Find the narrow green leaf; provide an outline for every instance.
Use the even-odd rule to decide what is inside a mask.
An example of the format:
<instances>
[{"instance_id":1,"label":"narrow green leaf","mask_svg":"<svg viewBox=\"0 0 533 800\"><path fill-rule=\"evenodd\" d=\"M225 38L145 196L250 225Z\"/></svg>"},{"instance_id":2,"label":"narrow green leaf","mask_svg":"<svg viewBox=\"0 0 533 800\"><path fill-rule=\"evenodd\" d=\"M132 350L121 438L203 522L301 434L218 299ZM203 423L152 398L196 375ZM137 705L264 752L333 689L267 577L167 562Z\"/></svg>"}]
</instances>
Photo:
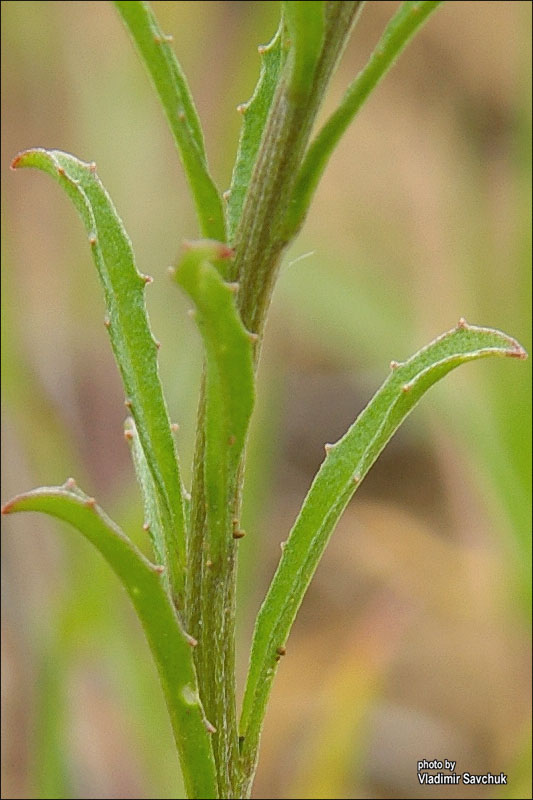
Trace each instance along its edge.
<instances>
[{"instance_id":1,"label":"narrow green leaf","mask_svg":"<svg viewBox=\"0 0 533 800\"><path fill-rule=\"evenodd\" d=\"M96 174L95 165L85 163L64 152L35 149L20 153L13 162L13 168L34 167L43 170L56 179L72 200L80 215L87 230L93 255L103 287L108 316L106 323L115 357L121 373L127 397L126 403L131 410L143 449L166 516L165 532L170 582L177 602L182 594L185 562L185 530L181 483L178 464L166 406L159 378L157 360L157 345L150 330L145 306L144 291L148 278L137 271L130 240L106 191Z\"/></svg>"},{"instance_id":2,"label":"narrow green leaf","mask_svg":"<svg viewBox=\"0 0 533 800\"><path fill-rule=\"evenodd\" d=\"M232 251L216 242L203 241L189 245L176 270L175 279L196 305L195 316L205 347L205 444L203 464L203 480L200 485L206 516L205 538L202 545L201 581L201 643L199 671L202 683L202 698L209 717L220 731L214 738L213 744L221 797L226 797L234 784L233 776L238 760L238 753L232 621L234 596L233 585L233 567L235 562L234 519L238 509L234 506L240 475L241 459L254 400L254 373L251 337L243 326L235 304L235 286L224 282L212 263L230 255ZM193 492L199 489L195 481Z\"/></svg>"},{"instance_id":3,"label":"narrow green leaf","mask_svg":"<svg viewBox=\"0 0 533 800\"><path fill-rule=\"evenodd\" d=\"M525 358L526 353L517 342L499 331L471 326L462 320L456 328L444 334L403 363L392 362L390 375L345 435L335 445L326 445L326 456L315 478L284 548L280 562L257 619L241 719L244 770L253 771L265 708L276 669L296 614L328 541L342 512L372 465L396 430L430 386L460 364L492 355Z\"/></svg>"},{"instance_id":4,"label":"narrow green leaf","mask_svg":"<svg viewBox=\"0 0 533 800\"><path fill-rule=\"evenodd\" d=\"M293 237L303 223L316 187L334 149L356 114L377 84L388 71L409 41L430 15L440 4L442 0L424 0L417 2L404 2L387 26L377 46L371 55L369 61L347 90L340 105L323 126L310 146L300 169L286 223L287 237Z\"/></svg>"},{"instance_id":5,"label":"narrow green leaf","mask_svg":"<svg viewBox=\"0 0 533 800\"><path fill-rule=\"evenodd\" d=\"M125 423L125 437L130 445L133 463L138 482L141 489L145 519L144 526L150 537L156 559L160 564L166 564L169 556L166 552L164 529L158 495L139 437L133 418L128 416Z\"/></svg>"},{"instance_id":6,"label":"narrow green leaf","mask_svg":"<svg viewBox=\"0 0 533 800\"><path fill-rule=\"evenodd\" d=\"M228 492L232 477L239 465L254 401L254 374L251 336L244 328L235 304L236 285L224 282L213 263L233 254L226 246L213 241L201 241L189 244L175 272L175 279L191 298L196 305L195 318L203 339L206 355L206 455L204 468L212 544L215 550L225 546L216 539L224 534L228 511Z\"/></svg>"},{"instance_id":7,"label":"narrow green leaf","mask_svg":"<svg viewBox=\"0 0 533 800\"><path fill-rule=\"evenodd\" d=\"M170 44L171 37L163 34L148 2L133 0L117 1L113 3L117 8L144 62L159 96L182 161L193 196L202 234L207 237L224 241L226 236L222 200L208 169L201 126L185 76Z\"/></svg>"},{"instance_id":8,"label":"narrow green leaf","mask_svg":"<svg viewBox=\"0 0 533 800\"><path fill-rule=\"evenodd\" d=\"M320 55L323 41L325 20L324 9L325 3L314 0L284 0L283 4L284 18L286 22L290 46L291 69L288 89L289 95L297 102L303 102L310 92L313 86L316 66Z\"/></svg>"},{"instance_id":9,"label":"narrow green leaf","mask_svg":"<svg viewBox=\"0 0 533 800\"><path fill-rule=\"evenodd\" d=\"M133 603L143 627L157 666L170 715L188 796L192 798L216 798L216 782L210 737L212 727L206 718L199 697L191 645L195 644L182 630L175 610L162 582L161 568L153 565L144 557L111 519L69 479L64 486L38 489L16 497L3 507L2 513L25 511L39 511L70 523L98 549L121 580Z\"/></svg>"},{"instance_id":10,"label":"narrow green leaf","mask_svg":"<svg viewBox=\"0 0 533 800\"><path fill-rule=\"evenodd\" d=\"M251 99L238 107L243 115L243 121L236 160L234 166L227 204L228 240L232 242L240 219L245 197L250 181L268 115L286 53L282 47L282 36L283 22L269 44L258 49L262 58L260 76Z\"/></svg>"}]
</instances>

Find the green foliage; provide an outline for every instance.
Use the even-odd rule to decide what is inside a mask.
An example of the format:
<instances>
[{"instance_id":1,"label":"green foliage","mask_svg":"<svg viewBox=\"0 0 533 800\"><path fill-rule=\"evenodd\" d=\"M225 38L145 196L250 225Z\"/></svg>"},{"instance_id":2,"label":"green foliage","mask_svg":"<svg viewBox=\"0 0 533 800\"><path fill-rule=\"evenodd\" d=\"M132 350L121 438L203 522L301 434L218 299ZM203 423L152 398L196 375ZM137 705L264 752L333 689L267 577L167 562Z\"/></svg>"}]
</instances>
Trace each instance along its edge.
<instances>
[{"instance_id":1,"label":"green foliage","mask_svg":"<svg viewBox=\"0 0 533 800\"><path fill-rule=\"evenodd\" d=\"M442 335L403 363L392 362L390 375L345 435L336 444L326 445L326 456L309 492L283 550L281 559L256 623L241 720L244 766L252 772L265 710L272 682L292 624L331 535L347 504L389 440L426 391L450 371L466 362L490 356L526 357L525 352L516 341L497 331L467 325L462 319L457 328Z\"/></svg>"},{"instance_id":2,"label":"green foliage","mask_svg":"<svg viewBox=\"0 0 533 800\"><path fill-rule=\"evenodd\" d=\"M17 155L12 167L35 167L50 174L63 188L82 217L103 289L107 311L106 325L125 388L130 415L125 429L142 495L145 519L158 565L151 564L101 509L70 480L63 486L39 489L17 497L4 506L4 513L27 510L40 511L72 524L100 551L121 580L139 616L156 663L167 703L189 798L249 797L257 761L260 735L271 686L293 622L325 548L346 505L391 437L430 386L460 364L492 355L525 358L525 352L517 342L499 331L467 325L464 321L401 364L391 362L391 374L345 435L334 445L326 445L326 457L310 489L283 550L282 558L257 619L242 710L240 744L237 739L234 652L236 542L243 534L239 526L247 436L255 398L255 373L267 307L283 251L301 226L315 188L332 151L357 111L438 2L403 2L370 59L309 147L308 142L318 108L362 4L357 2L286 2L276 36L262 52L261 74L251 101L243 107L243 126L228 199L227 226L235 251L226 245L226 225L220 195L209 173L201 126L183 73L147 2L114 2L154 82L184 166L205 240L188 243L172 276L193 302L205 353L204 380L199 406L196 458L190 498L183 488L166 404L158 374L157 349L146 314L144 291L148 279L137 271L130 240L93 166L57 150L32 149ZM228 283L226 278L237 276L240 283Z\"/></svg>"},{"instance_id":3,"label":"green foliage","mask_svg":"<svg viewBox=\"0 0 533 800\"><path fill-rule=\"evenodd\" d=\"M238 150L232 177L228 200L228 220L229 240L233 241L236 229L241 217L245 196L250 182L268 115L285 58L285 51L282 47L282 36L283 26L282 22L270 44L259 48L262 59L260 77L251 99L238 108L244 114Z\"/></svg>"},{"instance_id":4,"label":"green foliage","mask_svg":"<svg viewBox=\"0 0 533 800\"><path fill-rule=\"evenodd\" d=\"M13 168L34 167L43 170L55 178L72 200L81 217L87 231L93 256L103 288L107 312L106 324L116 360L120 370L126 394L126 403L134 418L142 446L158 495L158 500L165 517L165 546L170 583L179 605L183 592L183 576L185 564L185 528L180 475L167 411L158 374L157 359L157 344L150 330L145 307L144 292L148 279L137 271L130 240L112 203L97 175L94 164L87 164L66 153L36 149L19 154L12 163Z\"/></svg>"},{"instance_id":5,"label":"green foliage","mask_svg":"<svg viewBox=\"0 0 533 800\"><path fill-rule=\"evenodd\" d=\"M99 550L120 579L129 595L143 626L157 666L169 710L188 794L192 797L214 797L215 774L209 738L213 729L206 719L200 702L192 655L193 643L182 629L171 600L163 585L161 568L150 563L93 500L78 489L70 479L64 486L38 489L16 497L4 506L3 513L26 511L39 511L64 521L73 526Z\"/></svg>"},{"instance_id":6,"label":"green foliage","mask_svg":"<svg viewBox=\"0 0 533 800\"><path fill-rule=\"evenodd\" d=\"M137 0L127 0L115 4L148 70L158 94L179 152L192 192L203 236L225 241L225 222L220 195L209 173L200 122L183 72L170 45L172 38L162 32L148 3Z\"/></svg>"},{"instance_id":7,"label":"green foliage","mask_svg":"<svg viewBox=\"0 0 533 800\"><path fill-rule=\"evenodd\" d=\"M307 152L299 173L286 223L288 236L293 236L303 222L316 187L331 155L343 134L371 92L388 71L405 46L431 13L439 6L442 0L423 0L419 2L403 2L388 25L368 62L347 90L340 105L326 122L312 143Z\"/></svg>"}]
</instances>

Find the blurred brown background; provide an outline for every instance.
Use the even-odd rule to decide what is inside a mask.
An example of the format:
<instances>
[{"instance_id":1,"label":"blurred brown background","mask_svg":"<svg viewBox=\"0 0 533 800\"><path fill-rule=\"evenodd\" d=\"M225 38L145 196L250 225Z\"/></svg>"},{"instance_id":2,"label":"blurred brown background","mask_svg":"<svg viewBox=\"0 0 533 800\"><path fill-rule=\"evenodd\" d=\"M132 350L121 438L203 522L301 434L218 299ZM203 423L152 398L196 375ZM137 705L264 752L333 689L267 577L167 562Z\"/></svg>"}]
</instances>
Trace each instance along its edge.
<instances>
[{"instance_id":1,"label":"blurred brown background","mask_svg":"<svg viewBox=\"0 0 533 800\"><path fill-rule=\"evenodd\" d=\"M530 364L485 361L465 367L433 390L379 460L338 527L304 604L275 686L265 730L255 798L530 797L529 595ZM253 620L286 536L323 453L323 443L340 436L385 377L391 357L400 360L464 316L471 322L503 328L530 349L530 198L531 4L526 2L447 2L437 11L363 109L330 163L302 235L286 258L269 321L248 477L247 536L241 547L239 678L242 686ZM140 269L156 278L147 298L154 331L162 343L160 363L172 417L180 423L179 443L184 475L188 481L201 353L186 301L167 285L166 266L174 260L182 239L198 233L183 174L156 97L110 2L3 2L2 6L3 380L3 498L34 485L59 483L72 473L143 547L142 516L122 430L123 397L102 321L103 305L85 236L70 203L50 180L34 172L13 173L7 168L14 153L29 146L58 147L95 162L133 241ZM3 523L2 797L168 798L181 796L177 762L162 697L139 626L113 575L84 542L40 516L23 516ZM205 129L212 170L223 190L229 183L241 118L234 108L251 95L260 64L256 48L276 30L277 2L154 2L189 79ZM325 103L331 110L370 52L397 3L368 2ZM422 758L456 759L458 771L508 773L507 788L421 787L415 765Z\"/></svg>"}]
</instances>

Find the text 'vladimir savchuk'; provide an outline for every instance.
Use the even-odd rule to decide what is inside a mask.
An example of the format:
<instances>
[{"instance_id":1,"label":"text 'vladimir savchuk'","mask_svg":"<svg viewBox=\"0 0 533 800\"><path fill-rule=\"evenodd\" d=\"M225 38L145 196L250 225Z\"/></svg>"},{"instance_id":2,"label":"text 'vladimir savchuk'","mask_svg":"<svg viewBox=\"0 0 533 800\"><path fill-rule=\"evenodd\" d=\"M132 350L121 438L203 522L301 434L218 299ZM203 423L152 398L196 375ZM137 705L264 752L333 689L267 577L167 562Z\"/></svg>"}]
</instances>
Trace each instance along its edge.
<instances>
[{"instance_id":1,"label":"text 'vladimir savchuk'","mask_svg":"<svg viewBox=\"0 0 533 800\"><path fill-rule=\"evenodd\" d=\"M420 784L433 785L449 784L454 785L460 784L469 785L493 785L507 785L507 775L502 772L495 774L489 772L481 774L476 774L468 772L459 773L455 772L457 762L446 759L442 760L435 759L430 761L425 759L417 762L417 776ZM436 771L444 769L447 772L436 772L436 774L425 771L432 770Z\"/></svg>"}]
</instances>

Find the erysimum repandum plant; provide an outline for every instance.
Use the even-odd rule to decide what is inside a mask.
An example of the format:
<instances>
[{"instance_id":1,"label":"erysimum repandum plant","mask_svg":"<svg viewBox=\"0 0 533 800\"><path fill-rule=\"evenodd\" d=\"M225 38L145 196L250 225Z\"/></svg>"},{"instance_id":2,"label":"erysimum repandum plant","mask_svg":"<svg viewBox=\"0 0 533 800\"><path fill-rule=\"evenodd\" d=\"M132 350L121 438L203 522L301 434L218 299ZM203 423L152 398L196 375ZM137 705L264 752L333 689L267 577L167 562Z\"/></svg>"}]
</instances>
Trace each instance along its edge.
<instances>
[{"instance_id":1,"label":"erysimum repandum plant","mask_svg":"<svg viewBox=\"0 0 533 800\"><path fill-rule=\"evenodd\" d=\"M521 345L502 332L460 322L402 363L392 362L388 377L340 441L326 446L326 455L285 544L281 560L257 618L240 719L235 700L234 640L237 561L246 442L255 399L255 379L269 304L283 254L303 224L316 187L333 150L357 112L404 47L440 2L403 2L390 22L364 68L349 87L337 108L314 135L313 126L331 78L364 4L343 0L282 2L278 32L262 52L261 74L251 100L243 106L243 125L230 188L223 198L209 171L200 121L183 72L148 3L131 0L114 3L157 90L183 165L197 212L201 239L187 242L170 278L191 299L204 350L204 371L201 389L191 491L185 489L157 364L158 347L149 324L143 293L149 278L138 271L129 237L94 165L57 150L31 149L16 156L12 168L34 167L50 174L71 199L81 218L103 290L110 341L123 383L128 411L125 428L143 501L146 524L153 546L153 561L148 561L106 513L69 478L64 485L39 489L17 496L3 507L4 513L27 510L40 511L70 523L98 548L124 585L139 616L156 663L170 715L187 793L190 798L249 797L258 758L261 730L273 680L301 602L339 517L390 438L430 386L460 364L489 356L526 357Z\"/></svg>"}]
</instances>

